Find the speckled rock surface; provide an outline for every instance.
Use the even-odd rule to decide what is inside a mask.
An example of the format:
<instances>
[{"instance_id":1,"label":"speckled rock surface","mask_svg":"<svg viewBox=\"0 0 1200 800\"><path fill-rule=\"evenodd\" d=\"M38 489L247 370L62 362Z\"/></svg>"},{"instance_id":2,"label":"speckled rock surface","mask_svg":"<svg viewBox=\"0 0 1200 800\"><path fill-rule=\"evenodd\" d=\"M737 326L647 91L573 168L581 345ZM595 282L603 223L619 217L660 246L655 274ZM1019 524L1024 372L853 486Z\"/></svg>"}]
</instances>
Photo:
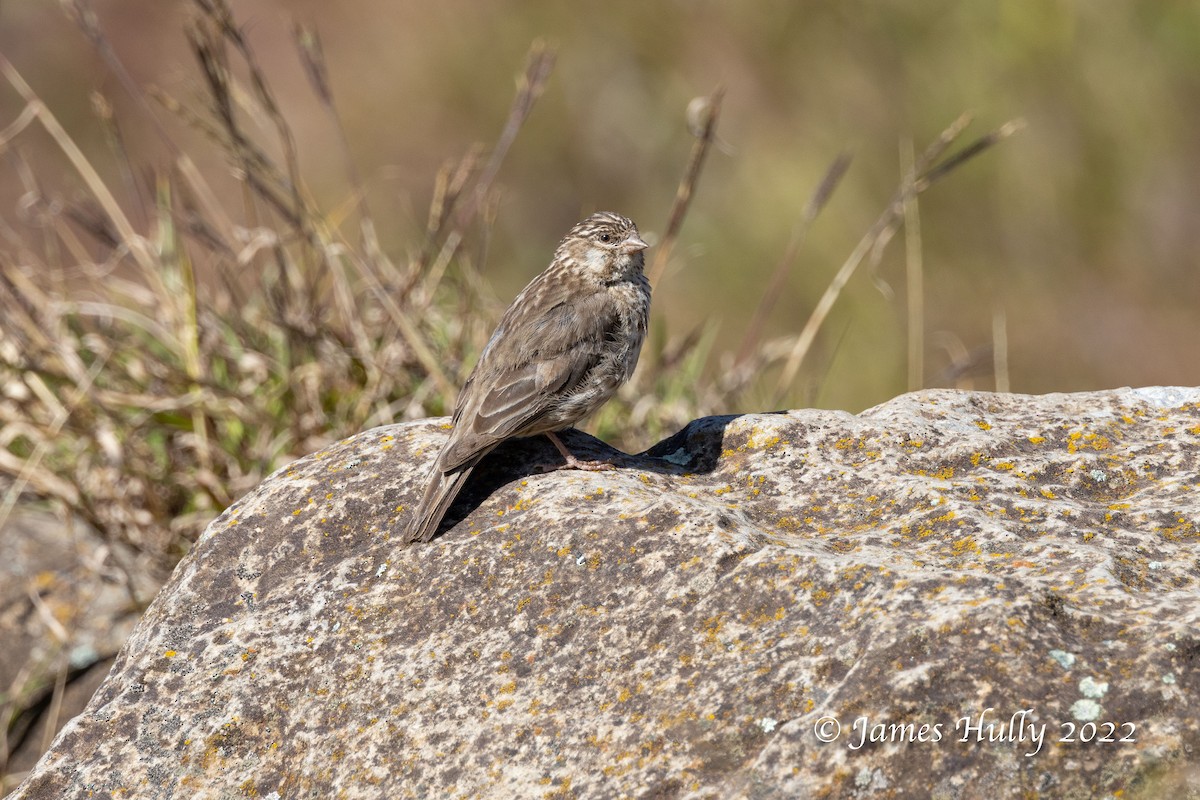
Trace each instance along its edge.
<instances>
[{"instance_id":1,"label":"speckled rock surface","mask_svg":"<svg viewBox=\"0 0 1200 800\"><path fill-rule=\"evenodd\" d=\"M812 411L701 419L618 472L536 474L531 463L556 457L540 438L500 449L482 466L453 513L462 520L428 546L401 549L400 529L445 433L431 422L374 429L289 466L218 518L156 599L85 712L71 722L14 797L261 798L578 797L732 798L1184 796L1199 780L1200 697L1200 389L1148 389L1037 397L932 391L902 397L859 415ZM597 455L595 441L576 433L566 439L581 455Z\"/></svg>"},{"instance_id":2,"label":"speckled rock surface","mask_svg":"<svg viewBox=\"0 0 1200 800\"><path fill-rule=\"evenodd\" d=\"M0 794L15 787L18 777L32 768L53 734L68 719L81 712L109 670L116 655L140 617L141 605L153 598L158 588L149 578L120 568L130 560L127 552L108 543L88 527L35 508L18 506L14 514L0 522Z\"/></svg>"}]
</instances>

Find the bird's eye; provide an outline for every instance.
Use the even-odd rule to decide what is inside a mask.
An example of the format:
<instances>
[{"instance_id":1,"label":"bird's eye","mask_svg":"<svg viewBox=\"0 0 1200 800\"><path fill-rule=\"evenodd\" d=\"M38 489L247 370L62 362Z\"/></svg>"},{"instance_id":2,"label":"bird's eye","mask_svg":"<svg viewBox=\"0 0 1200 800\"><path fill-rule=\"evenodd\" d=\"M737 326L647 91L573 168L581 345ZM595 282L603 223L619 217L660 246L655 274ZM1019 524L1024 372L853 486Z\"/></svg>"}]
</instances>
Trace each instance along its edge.
<instances>
[{"instance_id":1,"label":"bird's eye","mask_svg":"<svg viewBox=\"0 0 1200 800\"><path fill-rule=\"evenodd\" d=\"M611 234L607 233L603 233L599 237L601 241L606 243L611 242L612 238Z\"/></svg>"}]
</instances>

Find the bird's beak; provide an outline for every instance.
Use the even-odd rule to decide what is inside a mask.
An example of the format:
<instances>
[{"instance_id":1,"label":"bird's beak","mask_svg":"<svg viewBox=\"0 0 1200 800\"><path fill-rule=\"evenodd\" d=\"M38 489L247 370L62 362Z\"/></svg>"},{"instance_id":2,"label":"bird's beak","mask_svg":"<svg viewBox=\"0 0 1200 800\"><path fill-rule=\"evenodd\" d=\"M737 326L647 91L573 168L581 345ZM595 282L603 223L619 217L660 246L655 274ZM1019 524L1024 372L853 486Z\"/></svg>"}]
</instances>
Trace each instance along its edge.
<instances>
[{"instance_id":1,"label":"bird's beak","mask_svg":"<svg viewBox=\"0 0 1200 800\"><path fill-rule=\"evenodd\" d=\"M627 254L631 254L647 249L649 245L635 233L630 235L620 246L620 252Z\"/></svg>"}]
</instances>

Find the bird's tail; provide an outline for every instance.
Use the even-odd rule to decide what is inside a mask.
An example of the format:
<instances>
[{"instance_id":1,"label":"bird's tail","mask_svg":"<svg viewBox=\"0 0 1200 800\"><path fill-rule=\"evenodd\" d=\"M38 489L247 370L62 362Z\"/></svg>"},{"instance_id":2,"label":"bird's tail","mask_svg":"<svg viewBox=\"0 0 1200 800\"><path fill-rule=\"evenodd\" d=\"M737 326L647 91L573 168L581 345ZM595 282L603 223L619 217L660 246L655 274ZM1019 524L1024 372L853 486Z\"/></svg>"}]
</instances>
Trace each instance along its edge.
<instances>
[{"instance_id":1,"label":"bird's tail","mask_svg":"<svg viewBox=\"0 0 1200 800\"><path fill-rule=\"evenodd\" d=\"M412 522L406 539L407 543L430 541L436 533L446 513L459 493L474 468L473 464L447 474L442 472L439 464L435 464L431 477L424 494L412 517Z\"/></svg>"}]
</instances>

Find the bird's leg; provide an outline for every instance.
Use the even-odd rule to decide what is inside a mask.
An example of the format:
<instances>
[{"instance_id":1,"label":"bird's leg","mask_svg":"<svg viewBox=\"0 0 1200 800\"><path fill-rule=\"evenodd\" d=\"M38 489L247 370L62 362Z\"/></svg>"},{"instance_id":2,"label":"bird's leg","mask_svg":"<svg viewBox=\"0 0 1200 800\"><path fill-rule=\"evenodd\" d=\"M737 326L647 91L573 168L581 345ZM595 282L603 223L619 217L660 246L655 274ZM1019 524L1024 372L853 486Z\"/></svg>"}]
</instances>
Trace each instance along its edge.
<instances>
[{"instance_id":1,"label":"bird's leg","mask_svg":"<svg viewBox=\"0 0 1200 800\"><path fill-rule=\"evenodd\" d=\"M562 469L575 469L589 471L604 471L617 469L616 465L605 461L584 461L576 458L553 431L545 434L563 457L565 464L545 471L550 471L555 468Z\"/></svg>"}]
</instances>

